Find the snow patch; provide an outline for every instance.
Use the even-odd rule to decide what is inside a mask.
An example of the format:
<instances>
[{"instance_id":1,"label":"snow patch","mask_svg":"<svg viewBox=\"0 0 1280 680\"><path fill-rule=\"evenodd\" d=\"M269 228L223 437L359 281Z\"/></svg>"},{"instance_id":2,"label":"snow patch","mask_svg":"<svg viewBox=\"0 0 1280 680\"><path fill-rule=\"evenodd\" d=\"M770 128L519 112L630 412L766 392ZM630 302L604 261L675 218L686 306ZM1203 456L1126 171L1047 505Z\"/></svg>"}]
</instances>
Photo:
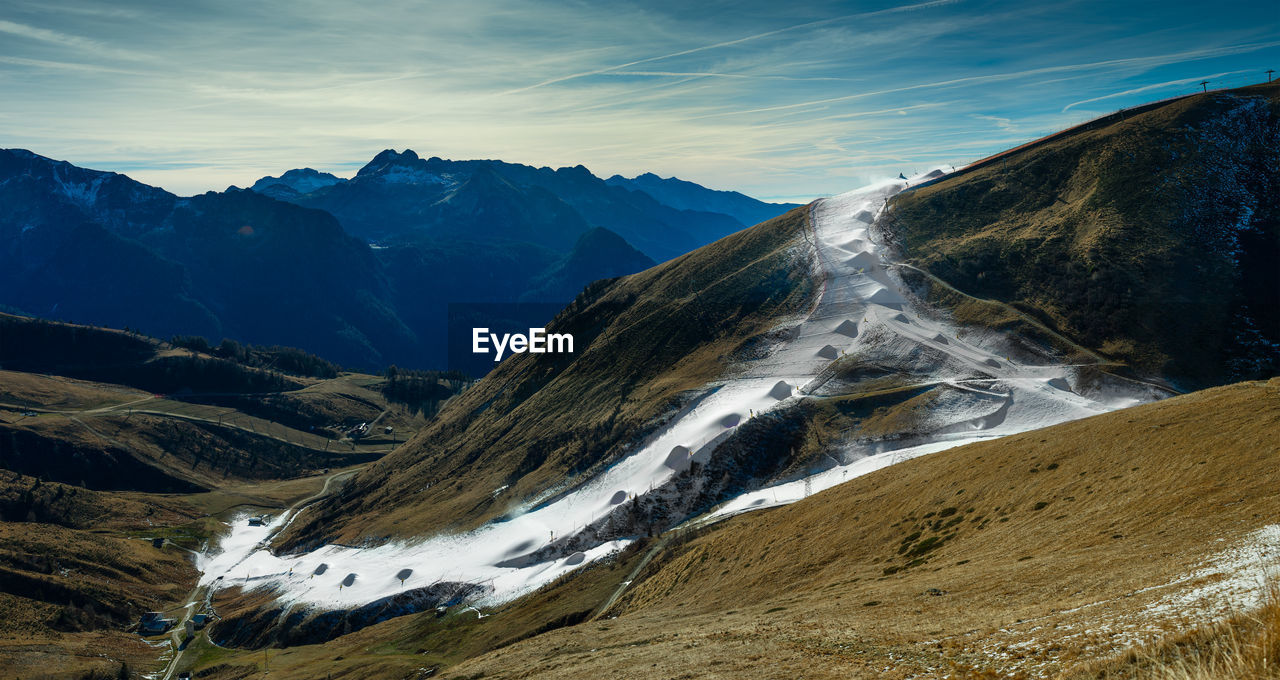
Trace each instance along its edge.
<instances>
[{"instance_id":1,"label":"snow patch","mask_svg":"<svg viewBox=\"0 0 1280 680\"><path fill-rule=\"evenodd\" d=\"M1196 610L1202 610L1219 619L1259 607L1263 604L1269 584L1274 584L1280 576L1280 524L1262 527L1231 547L1208 558L1203 565L1171 582L1169 586L1192 586L1165 597L1148 607L1147 613L1154 615L1177 615Z\"/></svg>"}]
</instances>

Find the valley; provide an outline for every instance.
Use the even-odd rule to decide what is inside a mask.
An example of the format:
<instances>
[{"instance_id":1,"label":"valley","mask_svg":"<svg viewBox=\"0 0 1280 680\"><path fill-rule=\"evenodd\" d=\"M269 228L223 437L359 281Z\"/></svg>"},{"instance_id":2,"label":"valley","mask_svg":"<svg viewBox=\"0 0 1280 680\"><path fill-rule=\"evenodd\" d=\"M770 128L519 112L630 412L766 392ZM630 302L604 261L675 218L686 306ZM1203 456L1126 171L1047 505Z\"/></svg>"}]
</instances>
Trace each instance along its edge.
<instances>
[{"instance_id":1,"label":"valley","mask_svg":"<svg viewBox=\"0 0 1280 680\"><path fill-rule=\"evenodd\" d=\"M429 418L421 411L383 396L384 377L344 372L328 379L271 372L121 331L39 322L8 316L0 318L0 347L4 347L6 365L32 370L0 370L0 518L0 604L5 622L0 630L0 666L23 677L115 677L122 667L144 672L172 670L182 644L182 620L167 634L138 635L139 617L149 610L181 618L214 612L197 606L207 591L199 587L199 556L250 514L275 514L330 494L347 478L412 435ZM180 384L173 394L154 393L131 385L69 377L57 373L112 375L143 385ZM362 423L369 436L351 435L352 428ZM27 343L38 337L41 351Z\"/></svg>"}]
</instances>

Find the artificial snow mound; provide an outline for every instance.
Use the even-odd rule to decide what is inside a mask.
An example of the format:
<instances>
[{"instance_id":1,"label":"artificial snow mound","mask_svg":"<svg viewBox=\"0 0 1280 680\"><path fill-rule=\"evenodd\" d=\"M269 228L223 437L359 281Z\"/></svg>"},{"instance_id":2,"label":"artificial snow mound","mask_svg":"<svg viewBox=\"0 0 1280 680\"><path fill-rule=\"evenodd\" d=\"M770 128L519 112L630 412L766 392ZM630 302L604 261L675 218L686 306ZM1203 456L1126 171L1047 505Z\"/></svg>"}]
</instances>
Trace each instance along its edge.
<instances>
[{"instance_id":1,"label":"artificial snow mound","mask_svg":"<svg viewBox=\"0 0 1280 680\"><path fill-rule=\"evenodd\" d=\"M690 450L684 446L676 446L671 450L666 459L665 466L673 470L682 470L688 467L690 455Z\"/></svg>"},{"instance_id":2,"label":"artificial snow mound","mask_svg":"<svg viewBox=\"0 0 1280 680\"><path fill-rule=\"evenodd\" d=\"M858 335L858 328L857 324L850 320L846 319L839 324L834 330L835 332L850 338L856 338Z\"/></svg>"}]
</instances>

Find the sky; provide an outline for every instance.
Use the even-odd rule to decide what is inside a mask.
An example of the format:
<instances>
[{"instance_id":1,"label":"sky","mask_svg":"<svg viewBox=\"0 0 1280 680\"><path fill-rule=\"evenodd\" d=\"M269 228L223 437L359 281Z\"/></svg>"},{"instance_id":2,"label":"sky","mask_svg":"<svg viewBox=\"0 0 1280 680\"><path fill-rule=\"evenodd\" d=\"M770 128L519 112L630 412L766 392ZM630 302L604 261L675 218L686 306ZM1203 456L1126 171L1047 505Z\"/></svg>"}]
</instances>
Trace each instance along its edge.
<instances>
[{"instance_id":1,"label":"sky","mask_svg":"<svg viewBox=\"0 0 1280 680\"><path fill-rule=\"evenodd\" d=\"M311 2L0 0L0 147L18 147L94 169L113 170L184 195L251 184L259 177L305 166L349 177L380 150L412 148L422 157L491 158L550 167L583 164L602 177L653 172L772 200L802 201L851 189L887 175L962 164L1115 109L1209 87L1238 86L1266 80L1266 69L1280 67L1280 10L1274 1L1230 2L1037 1L804 2L472 0L453 2L315 0Z\"/></svg>"}]
</instances>

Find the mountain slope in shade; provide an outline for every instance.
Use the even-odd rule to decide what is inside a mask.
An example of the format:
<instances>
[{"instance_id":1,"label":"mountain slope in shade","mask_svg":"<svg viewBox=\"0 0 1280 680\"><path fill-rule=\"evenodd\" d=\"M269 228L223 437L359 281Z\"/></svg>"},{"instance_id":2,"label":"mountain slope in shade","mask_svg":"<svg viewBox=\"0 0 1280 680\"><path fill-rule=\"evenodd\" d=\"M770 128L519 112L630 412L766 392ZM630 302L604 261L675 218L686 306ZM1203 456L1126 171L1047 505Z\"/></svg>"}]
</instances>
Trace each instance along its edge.
<instances>
[{"instance_id":1,"label":"mountain slope in shade","mask_svg":"<svg viewBox=\"0 0 1280 680\"><path fill-rule=\"evenodd\" d=\"M577 238L588 229L587 223L571 208L551 193L537 186L518 187L501 176L490 167L482 166L425 210L424 218L431 224L438 225L428 234L400 237L405 240L430 240L434 238L445 238L493 241L524 241L562 251L570 249Z\"/></svg>"},{"instance_id":2,"label":"mountain slope in shade","mask_svg":"<svg viewBox=\"0 0 1280 680\"><path fill-rule=\"evenodd\" d=\"M288 170L279 177L265 177L258 180L250 187L255 191L278 198L283 198L312 192L323 187L338 183L343 180L334 175L309 168Z\"/></svg>"},{"instance_id":3,"label":"mountain slope in shade","mask_svg":"<svg viewBox=\"0 0 1280 680\"><path fill-rule=\"evenodd\" d=\"M799 204L763 202L735 191L712 190L697 184L674 177L662 178L653 173L644 173L633 178L614 175L606 180L606 184L644 192L664 204L682 210L689 210L727 214L745 225L750 225L765 221L799 206Z\"/></svg>"},{"instance_id":4,"label":"mountain slope in shade","mask_svg":"<svg viewBox=\"0 0 1280 680\"><path fill-rule=\"evenodd\" d=\"M572 251L547 271L531 282L531 288L521 296L521 301L555 301L573 298L581 290L580 281L587 280L609 279L648 269L656 263L616 234L601 227L582 233Z\"/></svg>"},{"instance_id":5,"label":"mountain slope in shade","mask_svg":"<svg viewBox=\"0 0 1280 680\"><path fill-rule=\"evenodd\" d=\"M415 336L383 301L392 297L389 285L369 247L344 233L332 216L240 189L180 198L117 174L83 169L20 150L0 151L0 203L11 208L0 214L0 287L5 305L41 316L114 325L130 325L155 335L198 334L212 338L233 337L260 344L287 344L305 347L347 364L374 366L413 355Z\"/></svg>"}]
</instances>

